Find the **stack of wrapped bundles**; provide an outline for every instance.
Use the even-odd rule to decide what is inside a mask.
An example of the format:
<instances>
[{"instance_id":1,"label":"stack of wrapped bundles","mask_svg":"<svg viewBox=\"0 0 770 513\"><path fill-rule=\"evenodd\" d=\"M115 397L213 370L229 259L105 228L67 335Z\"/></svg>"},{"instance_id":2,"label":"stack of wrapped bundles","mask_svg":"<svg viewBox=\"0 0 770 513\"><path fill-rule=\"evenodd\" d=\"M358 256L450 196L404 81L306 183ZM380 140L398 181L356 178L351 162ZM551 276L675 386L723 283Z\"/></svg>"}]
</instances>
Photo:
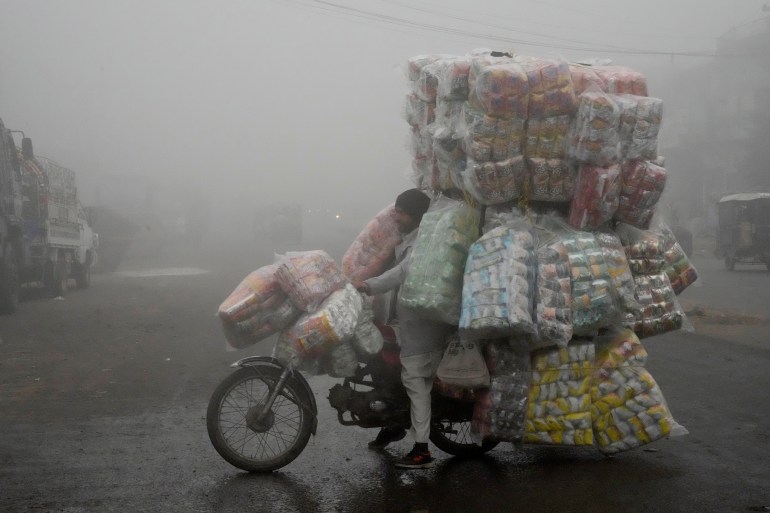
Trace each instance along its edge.
<instances>
[{"instance_id":1,"label":"stack of wrapped bundles","mask_svg":"<svg viewBox=\"0 0 770 513\"><path fill-rule=\"evenodd\" d=\"M469 248L479 237L480 212L464 202L448 200L429 211L423 216L412 251L410 266L400 293L401 304L423 318L439 321L455 325L459 324L464 270Z\"/></svg>"},{"instance_id":2,"label":"stack of wrapped bundles","mask_svg":"<svg viewBox=\"0 0 770 513\"><path fill-rule=\"evenodd\" d=\"M438 80L436 105L436 119L434 123L429 129L433 139L433 149L437 165L431 181L432 189L445 191L460 188L461 175L466 165L466 155L462 146L463 114L463 106L468 97L469 91L468 80L470 69L470 57L460 57L446 58L436 63L438 70Z\"/></svg>"},{"instance_id":3,"label":"stack of wrapped bundles","mask_svg":"<svg viewBox=\"0 0 770 513\"><path fill-rule=\"evenodd\" d=\"M606 92L614 94L630 94L640 96L648 96L648 92L646 78L642 73L626 67L614 66L595 66L594 68L601 78L606 87Z\"/></svg>"},{"instance_id":4,"label":"stack of wrapped bundles","mask_svg":"<svg viewBox=\"0 0 770 513\"><path fill-rule=\"evenodd\" d=\"M621 312L628 312L638 310L640 306L636 299L636 287L632 272L622 243L618 235L611 231L609 232L599 232L595 233L596 240L601 248L608 271L613 289L618 302L618 306Z\"/></svg>"},{"instance_id":5,"label":"stack of wrapped bundles","mask_svg":"<svg viewBox=\"0 0 770 513\"><path fill-rule=\"evenodd\" d=\"M218 310L218 316L222 323L229 349L243 349L291 325L300 316L301 311L289 298L281 288L276 277L278 266L274 264L263 267L250 273L221 304Z\"/></svg>"},{"instance_id":6,"label":"stack of wrapped bundles","mask_svg":"<svg viewBox=\"0 0 770 513\"><path fill-rule=\"evenodd\" d=\"M635 298L639 306L624 312L624 324L632 329L640 337L648 337L683 328L685 318L684 313L677 299L665 270L665 237L652 231L644 231L625 224L619 224L616 229L625 249L628 261L634 277L635 287Z\"/></svg>"},{"instance_id":7,"label":"stack of wrapped bundles","mask_svg":"<svg viewBox=\"0 0 770 513\"><path fill-rule=\"evenodd\" d=\"M619 165L615 164L604 167L587 164L582 164L579 171L579 176L571 206L568 219L570 224L577 229L585 229L594 230L612 219L619 205L621 188L620 171Z\"/></svg>"},{"instance_id":8,"label":"stack of wrapped bundles","mask_svg":"<svg viewBox=\"0 0 770 513\"><path fill-rule=\"evenodd\" d=\"M575 94L578 97L585 92L589 90L608 92L607 84L601 74L597 71L596 67L588 65L570 63L569 68Z\"/></svg>"},{"instance_id":9,"label":"stack of wrapped bundles","mask_svg":"<svg viewBox=\"0 0 770 513\"><path fill-rule=\"evenodd\" d=\"M665 264L664 269L675 293L678 295L698 279L698 274L695 268L690 261L685 252L677 240L674 234L666 224L659 220L656 225L655 230L660 233L663 238L664 244L664 254Z\"/></svg>"},{"instance_id":10,"label":"stack of wrapped bundles","mask_svg":"<svg viewBox=\"0 0 770 513\"><path fill-rule=\"evenodd\" d=\"M614 453L630 449L672 435L686 434L686 430L673 419L658 385L644 366L647 359L647 353L632 330L612 330L606 335L596 337L596 360L593 375L591 417L594 433L599 449L606 453Z\"/></svg>"},{"instance_id":11,"label":"stack of wrapped bundles","mask_svg":"<svg viewBox=\"0 0 770 513\"><path fill-rule=\"evenodd\" d=\"M519 442L523 439L528 411L529 384L531 380L529 351L509 338L488 340L485 349L485 356L490 375L490 388L476 391L476 400L471 425L471 435L478 441L490 436L503 441Z\"/></svg>"},{"instance_id":12,"label":"stack of wrapped bundles","mask_svg":"<svg viewBox=\"0 0 770 513\"><path fill-rule=\"evenodd\" d=\"M577 341L572 342L565 348L542 349L532 353L532 377L529 388L528 409L524 442L539 444L582 445L593 445L593 435L591 421L591 389L592 373L595 353L593 342Z\"/></svg>"},{"instance_id":13,"label":"stack of wrapped bundles","mask_svg":"<svg viewBox=\"0 0 770 513\"><path fill-rule=\"evenodd\" d=\"M554 344L561 347L566 347L572 337L573 332L572 321L572 292L570 264L568 251L565 245L558 240L548 245L544 245L537 249L536 306L537 339L546 345Z\"/></svg>"},{"instance_id":14,"label":"stack of wrapped bundles","mask_svg":"<svg viewBox=\"0 0 770 513\"><path fill-rule=\"evenodd\" d=\"M621 144L621 153L626 160L653 160L657 158L657 143L662 117L663 103L660 99L641 96L622 94L613 97L618 104L621 110L619 133Z\"/></svg>"},{"instance_id":15,"label":"stack of wrapped bundles","mask_svg":"<svg viewBox=\"0 0 770 513\"><path fill-rule=\"evenodd\" d=\"M665 169L650 161L640 160L628 160L623 165L621 175L621 187L618 207L615 217L618 221L632 225L642 229L648 228L654 214L656 206L665 188L667 173Z\"/></svg>"},{"instance_id":16,"label":"stack of wrapped bundles","mask_svg":"<svg viewBox=\"0 0 770 513\"><path fill-rule=\"evenodd\" d=\"M405 104L404 115L411 128L409 147L412 158L412 168L415 182L418 186L429 185L434 175L438 173L436 161L433 151L433 142L428 128L435 122L436 112L436 97L437 93L439 68L435 63L445 57L440 55L419 55L408 60L407 68L410 90L407 94Z\"/></svg>"},{"instance_id":17,"label":"stack of wrapped bundles","mask_svg":"<svg viewBox=\"0 0 770 513\"><path fill-rule=\"evenodd\" d=\"M534 253L535 243L533 235L525 226L515 229L510 226L501 226L486 233L470 247L465 267L462 292L462 305L459 329L463 336L474 339L495 338L524 333L532 334L536 331L533 316L536 259Z\"/></svg>"},{"instance_id":18,"label":"stack of wrapped bundles","mask_svg":"<svg viewBox=\"0 0 770 513\"><path fill-rule=\"evenodd\" d=\"M338 268L334 260L325 251L317 250L316 251L294 252L287 253L281 260L276 271L278 283L291 299L293 303L303 310L311 312L316 310L324 299L328 297L332 292L345 286L349 281Z\"/></svg>"},{"instance_id":19,"label":"stack of wrapped bundles","mask_svg":"<svg viewBox=\"0 0 770 513\"><path fill-rule=\"evenodd\" d=\"M382 210L366 225L343 255L342 262L342 272L353 282L362 281L380 275L394 258L394 250L401 241L401 235L393 217L394 203Z\"/></svg>"}]
</instances>

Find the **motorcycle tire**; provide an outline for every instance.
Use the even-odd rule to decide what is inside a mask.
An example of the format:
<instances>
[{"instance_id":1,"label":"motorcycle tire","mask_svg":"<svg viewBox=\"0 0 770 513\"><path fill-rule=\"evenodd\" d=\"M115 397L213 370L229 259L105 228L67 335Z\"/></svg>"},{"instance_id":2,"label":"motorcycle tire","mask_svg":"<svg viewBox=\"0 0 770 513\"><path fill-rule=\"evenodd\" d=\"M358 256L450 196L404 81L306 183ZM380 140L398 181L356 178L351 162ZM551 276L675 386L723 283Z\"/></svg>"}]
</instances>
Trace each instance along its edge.
<instances>
[{"instance_id":1,"label":"motorcycle tire","mask_svg":"<svg viewBox=\"0 0 770 513\"><path fill-rule=\"evenodd\" d=\"M499 441L485 439L480 446L474 442L471 436L471 425L470 421L460 422L451 421L446 419L434 419L430 435L430 440L436 447L445 452L454 456L461 457L474 457L482 455L492 450L498 445Z\"/></svg>"},{"instance_id":2,"label":"motorcycle tire","mask_svg":"<svg viewBox=\"0 0 770 513\"><path fill-rule=\"evenodd\" d=\"M241 368L230 375L215 389L209 402L207 413L207 430L212 444L222 458L237 468L254 473L267 473L289 464L300 454L307 444L313 428L313 417L307 406L312 403L309 390L298 381L290 378L261 423L257 424L254 418L260 411L260 401L265 401L279 378L282 371L277 367L265 365L255 365Z\"/></svg>"}]
</instances>

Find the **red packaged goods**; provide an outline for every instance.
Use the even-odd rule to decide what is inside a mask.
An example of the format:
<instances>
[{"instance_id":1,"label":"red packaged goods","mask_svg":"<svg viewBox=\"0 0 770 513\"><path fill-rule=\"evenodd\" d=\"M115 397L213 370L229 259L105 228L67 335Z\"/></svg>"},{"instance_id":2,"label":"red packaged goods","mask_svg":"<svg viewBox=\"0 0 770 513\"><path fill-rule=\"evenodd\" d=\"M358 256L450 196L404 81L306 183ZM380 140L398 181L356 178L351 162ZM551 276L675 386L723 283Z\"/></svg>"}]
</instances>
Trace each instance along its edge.
<instances>
[{"instance_id":1,"label":"red packaged goods","mask_svg":"<svg viewBox=\"0 0 770 513\"><path fill-rule=\"evenodd\" d=\"M580 168L578 181L569 211L569 224L578 229L595 229L611 219L618 207L620 190L620 165L604 167L584 165Z\"/></svg>"},{"instance_id":2,"label":"red packaged goods","mask_svg":"<svg viewBox=\"0 0 770 513\"><path fill-rule=\"evenodd\" d=\"M551 117L540 119L529 119L527 123L524 147L524 152L526 156L531 158L562 159L566 156L567 141L571 120L569 115Z\"/></svg>"},{"instance_id":3,"label":"red packaged goods","mask_svg":"<svg viewBox=\"0 0 770 513\"><path fill-rule=\"evenodd\" d=\"M613 98L621 108L621 116L619 130L621 145L621 152L624 159L642 159L653 160L657 158L657 142L662 118L663 104L662 100L655 98L631 95L614 95Z\"/></svg>"},{"instance_id":4,"label":"red packaged goods","mask_svg":"<svg viewBox=\"0 0 770 513\"><path fill-rule=\"evenodd\" d=\"M600 91L607 92L607 84L597 71L590 66L578 64L569 64L569 68L575 95L578 96L590 89L594 89Z\"/></svg>"},{"instance_id":5,"label":"red packaged goods","mask_svg":"<svg viewBox=\"0 0 770 513\"><path fill-rule=\"evenodd\" d=\"M419 129L424 129L435 121L435 103L423 101L415 93L407 93L404 109L404 116L408 124Z\"/></svg>"},{"instance_id":6,"label":"red packaged goods","mask_svg":"<svg viewBox=\"0 0 770 513\"><path fill-rule=\"evenodd\" d=\"M566 61L545 59L527 59L522 62L528 77L530 94L528 114L530 118L542 118L563 115L569 115L575 112L577 103L569 67Z\"/></svg>"},{"instance_id":7,"label":"red packaged goods","mask_svg":"<svg viewBox=\"0 0 770 513\"><path fill-rule=\"evenodd\" d=\"M340 270L332 258L325 252L321 250L314 251L292 252L286 254L281 260L276 274L281 287L291 299L293 303L303 310L310 312L314 311L329 294L344 287L349 281Z\"/></svg>"},{"instance_id":8,"label":"red packaged goods","mask_svg":"<svg viewBox=\"0 0 770 513\"><path fill-rule=\"evenodd\" d=\"M490 64L487 58L473 58L469 79L469 101L473 107L493 117L510 118L517 117L523 119L527 117L529 106L529 83L527 75L522 66L510 60L499 63Z\"/></svg>"},{"instance_id":9,"label":"red packaged goods","mask_svg":"<svg viewBox=\"0 0 770 513\"><path fill-rule=\"evenodd\" d=\"M573 196L577 179L577 170L565 160L556 159L530 158L526 160L530 183L530 198L537 201L562 202L570 201Z\"/></svg>"},{"instance_id":10,"label":"red packaged goods","mask_svg":"<svg viewBox=\"0 0 770 513\"><path fill-rule=\"evenodd\" d=\"M409 58L407 62L407 76L410 81L415 81L419 79L423 68L428 65L448 56L433 54L425 54L423 55L419 55Z\"/></svg>"},{"instance_id":11,"label":"red packaged goods","mask_svg":"<svg viewBox=\"0 0 770 513\"><path fill-rule=\"evenodd\" d=\"M580 95L577 115L570 131L568 143L568 155L576 160L600 166L606 166L617 163L620 158L620 140L618 131L621 111L616 102L607 94L596 92L587 92Z\"/></svg>"},{"instance_id":12,"label":"red packaged goods","mask_svg":"<svg viewBox=\"0 0 770 513\"><path fill-rule=\"evenodd\" d=\"M250 273L220 305L218 312L230 348L239 349L247 347L291 325L299 316L301 312L291 301L280 287L276 277L278 265L268 265Z\"/></svg>"},{"instance_id":13,"label":"red packaged goods","mask_svg":"<svg viewBox=\"0 0 770 513\"><path fill-rule=\"evenodd\" d=\"M471 61L471 57L456 57L458 58L446 59L439 62L437 96L439 99L452 100L467 100L469 92L469 83L468 85Z\"/></svg>"},{"instance_id":14,"label":"red packaged goods","mask_svg":"<svg viewBox=\"0 0 770 513\"><path fill-rule=\"evenodd\" d=\"M617 94L629 94L641 96L648 96L647 82L645 76L641 73L629 68L624 67L606 66L598 66L594 68L606 84L608 93Z\"/></svg>"},{"instance_id":15,"label":"red packaged goods","mask_svg":"<svg viewBox=\"0 0 770 513\"><path fill-rule=\"evenodd\" d=\"M523 156L519 156L504 161L486 162L476 162L469 160L463 176L464 180L464 189L476 200L481 204L488 205L507 202L519 197L527 174Z\"/></svg>"},{"instance_id":16,"label":"red packaged goods","mask_svg":"<svg viewBox=\"0 0 770 513\"><path fill-rule=\"evenodd\" d=\"M654 214L654 210L664 190L668 173L664 168L648 161L633 160L624 162L622 170L622 182L619 205L615 217L619 220L642 229L647 229Z\"/></svg>"},{"instance_id":17,"label":"red packaged goods","mask_svg":"<svg viewBox=\"0 0 770 513\"><path fill-rule=\"evenodd\" d=\"M342 261L342 271L353 282L362 281L382 273L394 255L394 249L401 241L401 235L393 217L394 204L391 204L380 211L361 231L343 256Z\"/></svg>"}]
</instances>

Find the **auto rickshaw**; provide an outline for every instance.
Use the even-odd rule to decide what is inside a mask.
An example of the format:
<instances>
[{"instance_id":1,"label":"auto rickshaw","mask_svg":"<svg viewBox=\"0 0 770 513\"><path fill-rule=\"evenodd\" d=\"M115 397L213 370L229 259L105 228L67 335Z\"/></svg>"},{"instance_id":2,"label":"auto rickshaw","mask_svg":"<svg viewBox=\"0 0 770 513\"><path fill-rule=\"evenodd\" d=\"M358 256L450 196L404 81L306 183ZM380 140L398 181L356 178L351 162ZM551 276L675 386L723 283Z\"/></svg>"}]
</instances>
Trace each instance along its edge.
<instances>
[{"instance_id":1,"label":"auto rickshaw","mask_svg":"<svg viewBox=\"0 0 770 513\"><path fill-rule=\"evenodd\" d=\"M733 270L736 263L757 264L764 264L770 271L770 192L749 192L726 195L718 201L718 225L716 245L716 253L718 257L724 258L725 266L728 270Z\"/></svg>"}]
</instances>

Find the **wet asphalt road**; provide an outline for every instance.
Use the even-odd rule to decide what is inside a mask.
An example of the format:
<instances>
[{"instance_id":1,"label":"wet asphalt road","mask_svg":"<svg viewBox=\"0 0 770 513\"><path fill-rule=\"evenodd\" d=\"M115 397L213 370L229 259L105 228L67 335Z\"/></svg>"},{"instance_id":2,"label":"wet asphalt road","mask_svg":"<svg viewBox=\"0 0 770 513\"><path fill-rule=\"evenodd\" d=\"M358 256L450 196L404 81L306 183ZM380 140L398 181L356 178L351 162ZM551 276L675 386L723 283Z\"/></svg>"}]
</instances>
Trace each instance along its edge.
<instances>
[{"instance_id":1,"label":"wet asphalt road","mask_svg":"<svg viewBox=\"0 0 770 513\"><path fill-rule=\"evenodd\" d=\"M754 305L770 305L770 273L751 272L750 278L729 276L716 264L702 264L703 286L685 292L689 309L703 298L705 314L692 317L697 333L675 333L643 341L650 355L647 367L659 383L676 420L689 430L689 435L658 442L608 459L595 450L501 445L482 459L464 462L434 450L438 465L426 471L396 471L389 462L410 447L404 440L382 454L365 448L375 432L338 425L325 396L335 380L325 377L309 378L320 409L318 432L301 456L287 467L269 475L248 475L221 460L207 438L204 419L207 400L217 383L231 371L227 364L249 354L270 354L271 340L240 352L227 353L213 312L221 301L261 257L250 260L241 255L228 260L156 261L165 268L178 263L210 271L202 274L144 276L128 272L94 275L92 289L70 291L64 300L49 300L29 292L18 314L0 320L0 512L385 512L721 512L764 511L770 504L770 408L768 404L770 348L766 335L770 322L755 317ZM752 292L753 301L740 318L723 312L733 299L717 290L736 278ZM151 263L133 265L133 270L151 267Z\"/></svg>"}]
</instances>

